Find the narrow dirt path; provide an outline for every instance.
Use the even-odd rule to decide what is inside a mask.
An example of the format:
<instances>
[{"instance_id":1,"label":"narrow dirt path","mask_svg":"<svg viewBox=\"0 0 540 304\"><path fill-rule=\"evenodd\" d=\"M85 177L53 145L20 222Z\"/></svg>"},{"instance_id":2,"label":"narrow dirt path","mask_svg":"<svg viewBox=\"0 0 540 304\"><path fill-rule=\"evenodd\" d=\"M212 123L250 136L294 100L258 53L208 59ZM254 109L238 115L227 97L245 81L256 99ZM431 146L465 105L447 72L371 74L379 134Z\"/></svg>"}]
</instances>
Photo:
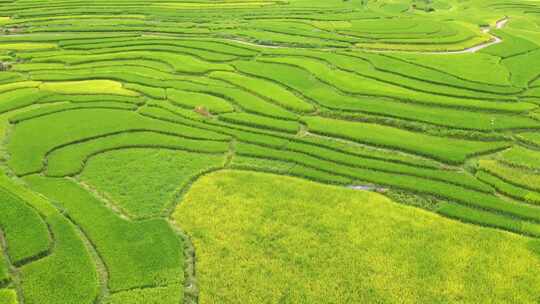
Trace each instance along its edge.
<instances>
[{"instance_id":1,"label":"narrow dirt path","mask_svg":"<svg viewBox=\"0 0 540 304\"><path fill-rule=\"evenodd\" d=\"M492 40L460 51L434 52L431 53L435 53L456 54L470 53L474 53L478 51L493 45L501 43L503 40L497 36L494 35L490 33L491 29L492 28L488 28L484 31L492 36ZM502 19L501 19L496 22L495 28L497 29L501 29L506 25L510 18L506 17Z\"/></svg>"},{"instance_id":2,"label":"narrow dirt path","mask_svg":"<svg viewBox=\"0 0 540 304\"><path fill-rule=\"evenodd\" d=\"M402 52L406 53L427 54L455 54L474 53L491 46L503 42L503 40L495 35L491 34L491 27L483 30L484 33L489 33L492 38L488 41L481 43L477 45L460 50L450 51L438 51L398 50L391 50L373 49L360 48L358 49L367 52L382 53L397 53ZM274 45L267 45L259 44L243 40L237 39L223 39L223 40L236 43L243 44L249 46L255 47L259 47L271 49L282 49L299 48L297 47ZM497 29L502 29L509 22L509 17L505 17L497 21L494 28ZM323 50L329 49L331 48L325 48Z\"/></svg>"},{"instance_id":3,"label":"narrow dirt path","mask_svg":"<svg viewBox=\"0 0 540 304\"><path fill-rule=\"evenodd\" d=\"M504 17L506 18L501 19L496 22L496 29L500 29L504 27L507 23L509 21L509 17Z\"/></svg>"}]
</instances>

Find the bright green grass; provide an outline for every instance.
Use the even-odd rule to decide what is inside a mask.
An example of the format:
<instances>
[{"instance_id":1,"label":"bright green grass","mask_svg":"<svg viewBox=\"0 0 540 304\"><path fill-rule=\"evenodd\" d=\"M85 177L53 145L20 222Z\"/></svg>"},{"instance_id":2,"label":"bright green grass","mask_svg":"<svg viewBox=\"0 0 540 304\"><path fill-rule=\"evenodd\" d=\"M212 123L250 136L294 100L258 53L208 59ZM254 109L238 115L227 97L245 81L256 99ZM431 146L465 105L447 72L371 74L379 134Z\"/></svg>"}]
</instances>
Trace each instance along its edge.
<instances>
[{"instance_id":1,"label":"bright green grass","mask_svg":"<svg viewBox=\"0 0 540 304\"><path fill-rule=\"evenodd\" d=\"M404 90L399 91L399 86L411 90L457 97L466 97L474 99L488 98L493 99L508 99L508 96L497 96L490 92L495 89L491 87L487 90L481 85L471 86L465 81L442 76L442 72L431 69L423 69L419 66L388 56L368 53L344 52L339 54L329 53L309 53L305 51L296 53L297 58L278 57L276 61L291 64L304 68L312 72L314 76L324 80L347 92L357 92L367 94L377 92L377 88L384 90L378 94L394 95L422 100L430 100L427 95ZM330 68L339 69L338 71L332 71L319 64L326 63ZM384 83L395 85L384 87ZM355 87L351 85L355 83L361 86ZM444 99L441 95L436 99ZM322 58L327 62L321 62ZM443 83L439 84L443 78ZM418 75L419 71L423 74ZM349 74L343 71L351 72Z\"/></svg>"},{"instance_id":2,"label":"bright green grass","mask_svg":"<svg viewBox=\"0 0 540 304\"><path fill-rule=\"evenodd\" d=\"M64 217L58 214L48 218L48 222L55 237L55 246L52 255L20 268L22 281L21 287L25 297L25 303L37 304L42 303L65 303L76 304L93 303L98 292L97 279L97 273L87 249L81 238L80 232Z\"/></svg>"},{"instance_id":3,"label":"bright green grass","mask_svg":"<svg viewBox=\"0 0 540 304\"><path fill-rule=\"evenodd\" d=\"M32 189L47 196L61 206L74 222L82 228L102 259L108 270L108 286L111 291L119 291L135 288L171 285L181 286L183 279L183 258L181 241L166 221L160 218L134 222L120 216L92 193L87 191L72 180L56 178L49 178L35 175L24 178Z\"/></svg>"},{"instance_id":4,"label":"bright green grass","mask_svg":"<svg viewBox=\"0 0 540 304\"><path fill-rule=\"evenodd\" d=\"M155 6L162 7L170 9L214 9L233 8L238 7L242 8L243 7L259 6L274 5L280 1L272 2L274 1L240 1L238 2L233 2L229 3L225 2L211 3L199 3L195 2L181 3L160 3L154 4Z\"/></svg>"},{"instance_id":5,"label":"bright green grass","mask_svg":"<svg viewBox=\"0 0 540 304\"><path fill-rule=\"evenodd\" d=\"M183 54L178 54L169 52L128 51L124 52L107 54L90 54L72 55L53 57L49 57L41 60L37 60L37 62L61 62L69 64L74 64L91 63L103 61L119 60L148 59L167 64L174 71L192 73L203 73L215 70L232 70L228 65L220 63L213 63L196 58L196 57Z\"/></svg>"},{"instance_id":6,"label":"bright green grass","mask_svg":"<svg viewBox=\"0 0 540 304\"><path fill-rule=\"evenodd\" d=\"M172 286L138 289L120 292L113 294L104 300L104 304L177 304L179 299L183 299L183 289L178 286L172 285Z\"/></svg>"},{"instance_id":7,"label":"bright green grass","mask_svg":"<svg viewBox=\"0 0 540 304\"><path fill-rule=\"evenodd\" d=\"M49 94L39 100L39 103L69 102L74 103L80 103L103 102L114 102L132 104L138 105L142 104L144 99L139 96L129 96L106 94Z\"/></svg>"},{"instance_id":8,"label":"bright green grass","mask_svg":"<svg viewBox=\"0 0 540 304\"><path fill-rule=\"evenodd\" d=\"M461 88L469 90L504 94L521 92L519 88L511 87L507 79L502 84L497 81L498 77L503 77L500 71L505 69L500 65L496 66L492 65L499 61L497 57L487 55L473 54L454 54L450 56L442 54L386 53L357 53L350 52L342 54L346 54L350 57L365 58L372 64L375 69L386 73L383 78L390 77L396 79L390 74L396 74L408 78L445 85L444 88L438 88L451 92L459 92L456 90L452 90L451 87ZM484 70L488 67L492 70L500 66L500 68L489 74ZM461 65L457 63L462 60L469 65ZM472 65L481 69L466 69ZM425 84L416 87L420 89L424 88ZM412 84L415 83L409 80L408 83ZM426 86L434 88L434 86ZM507 77L509 72L506 72Z\"/></svg>"},{"instance_id":9,"label":"bright green grass","mask_svg":"<svg viewBox=\"0 0 540 304\"><path fill-rule=\"evenodd\" d=\"M29 207L24 201L0 187L0 200L3 202L0 205L0 228L4 234L9 256L13 264L19 265L33 258L36 258L47 253L51 244L48 228L45 223L36 211Z\"/></svg>"},{"instance_id":10,"label":"bright green grass","mask_svg":"<svg viewBox=\"0 0 540 304\"><path fill-rule=\"evenodd\" d=\"M499 159L504 162L517 166L529 168L534 169L540 169L540 151L524 148L526 147L518 146L517 145L509 149L502 152Z\"/></svg>"},{"instance_id":11,"label":"bright green grass","mask_svg":"<svg viewBox=\"0 0 540 304\"><path fill-rule=\"evenodd\" d=\"M518 138L524 141L529 144L539 147L540 147L540 133L538 132L525 132L517 135Z\"/></svg>"},{"instance_id":12,"label":"bright green grass","mask_svg":"<svg viewBox=\"0 0 540 304\"><path fill-rule=\"evenodd\" d=\"M522 201L535 204L540 205L540 193L536 191L531 191L528 189L521 187L508 183L501 179L484 171L478 171L476 175L478 179L479 179L491 185L495 188L501 193Z\"/></svg>"},{"instance_id":13,"label":"bright green grass","mask_svg":"<svg viewBox=\"0 0 540 304\"><path fill-rule=\"evenodd\" d=\"M21 88L23 89L18 89L1 93L0 96L2 103L0 103L0 113L3 113L23 108L31 105L37 102L47 94L35 88Z\"/></svg>"},{"instance_id":14,"label":"bright green grass","mask_svg":"<svg viewBox=\"0 0 540 304\"><path fill-rule=\"evenodd\" d=\"M22 81L20 82L16 82L0 85L0 92L6 92L18 89L29 88L37 88L42 83L38 81Z\"/></svg>"},{"instance_id":15,"label":"bright green grass","mask_svg":"<svg viewBox=\"0 0 540 304\"><path fill-rule=\"evenodd\" d=\"M96 101L86 103L82 102L76 103L68 103L60 102L56 104L46 104L36 108L13 115L9 118L10 123L18 123L22 121L31 119L55 113L77 109L85 108L104 109L115 109L134 110L138 107L136 105L128 103L111 101L107 102L108 101L102 102Z\"/></svg>"},{"instance_id":16,"label":"bright green grass","mask_svg":"<svg viewBox=\"0 0 540 304\"><path fill-rule=\"evenodd\" d=\"M285 88L278 85L272 82L258 78L250 77L230 72L215 72L210 74L210 77L221 79L253 92L270 98L275 102L288 109L301 112L309 112L314 110L314 107L310 104Z\"/></svg>"},{"instance_id":17,"label":"bright green grass","mask_svg":"<svg viewBox=\"0 0 540 304\"><path fill-rule=\"evenodd\" d=\"M211 141L195 140L153 132L134 132L122 133L103 137L77 144L70 145L54 151L48 155L46 175L51 176L66 176L75 175L81 172L89 158L103 153L121 149L138 148L172 149L196 152L209 153L225 153L228 149L228 143L221 141Z\"/></svg>"},{"instance_id":18,"label":"bright green grass","mask_svg":"<svg viewBox=\"0 0 540 304\"><path fill-rule=\"evenodd\" d=\"M18 304L17 296L15 290L11 289L0 289L0 302L6 304Z\"/></svg>"},{"instance_id":19,"label":"bright green grass","mask_svg":"<svg viewBox=\"0 0 540 304\"><path fill-rule=\"evenodd\" d=\"M38 171L43 167L42 160L52 149L86 140L93 139L106 135L136 131L155 131L193 138L219 139L224 140L225 136L199 129L192 128L185 126L181 128L173 124L144 117L129 111L105 109L79 109L71 111L61 112L21 122L14 129L8 147L12 155L8 163L15 169L16 173L23 174ZM35 134L42 134L36 138ZM56 122L50 125L51 120Z\"/></svg>"},{"instance_id":20,"label":"bright green grass","mask_svg":"<svg viewBox=\"0 0 540 304\"><path fill-rule=\"evenodd\" d=\"M458 98L439 95L435 96L422 92L417 92L395 85L391 85L384 83L378 83L368 78L339 70L315 61L315 65L311 67L312 73L297 66L283 63L285 59L281 58L267 58L263 61L258 62L238 61L234 66L241 72L275 81L294 89L321 105L335 110L356 111L362 111L380 113L382 109L377 109L376 105L370 105L363 100L372 100L377 101L382 96L390 96L401 99L411 98L411 102L420 103L431 106L441 106L457 108L463 108L475 111L483 110L511 112L520 112L533 109L533 105L521 102L487 102L483 100ZM291 58L285 57L288 62L304 65L302 58ZM407 110L400 115L399 109L390 109L389 113L399 117L411 110ZM424 115L419 114L415 116L423 119L431 119L423 116L432 115L424 113ZM434 107L429 111L434 111L438 109ZM416 117L408 115L408 119ZM338 86L339 91L333 86ZM393 91L387 91L390 87ZM369 94L377 94L370 97ZM439 124L443 124L439 118ZM394 102L393 108L397 107ZM384 107L392 106L391 104Z\"/></svg>"},{"instance_id":21,"label":"bright green grass","mask_svg":"<svg viewBox=\"0 0 540 304\"><path fill-rule=\"evenodd\" d=\"M376 124L360 122L351 122L333 119L314 117L305 117L301 120L306 123L309 130L315 133L336 137L339 137L371 145L401 150L415 154L421 155L448 163L458 164L464 162L466 158L473 155L503 148L508 144L501 142L489 142L471 141L431 136Z\"/></svg>"},{"instance_id":22,"label":"bright green grass","mask_svg":"<svg viewBox=\"0 0 540 304\"><path fill-rule=\"evenodd\" d=\"M540 225L531 222L509 218L496 213L489 212L465 206L442 202L438 207L437 212L448 217L457 219L469 223L490 227L498 228L531 236L536 237L540 237Z\"/></svg>"},{"instance_id":23,"label":"bright green grass","mask_svg":"<svg viewBox=\"0 0 540 304\"><path fill-rule=\"evenodd\" d=\"M504 66L506 66L512 73L510 78L516 86L527 87L529 83L536 79L540 72L537 68L531 67L530 63L540 60L540 50L536 50L534 51L525 53L518 56L514 56L503 61Z\"/></svg>"},{"instance_id":24,"label":"bright green grass","mask_svg":"<svg viewBox=\"0 0 540 304\"><path fill-rule=\"evenodd\" d=\"M494 34L503 39L506 43L497 44L480 51L483 53L503 58L507 58L528 52L538 48L538 45L527 39L518 36L512 33L508 29L504 30L495 30Z\"/></svg>"},{"instance_id":25,"label":"bright green grass","mask_svg":"<svg viewBox=\"0 0 540 304\"><path fill-rule=\"evenodd\" d=\"M176 150L154 149L143 149L139 148L113 151L95 156L89 160L81 176L82 180L96 188L117 203L120 208L134 217L146 217L159 216L176 201L178 192L199 174L212 168L220 167L224 160L224 153L218 154L195 153Z\"/></svg>"},{"instance_id":26,"label":"bright green grass","mask_svg":"<svg viewBox=\"0 0 540 304\"><path fill-rule=\"evenodd\" d=\"M379 302L391 303L480 302L502 301L535 302L538 298L539 277L535 270L540 268L540 256L529 248L529 239L492 230L464 225L414 208L397 205L377 194L330 187L290 178L256 173L225 171L206 176L195 183L174 215L176 222L189 233L197 250L198 279L201 288L200 303L253 303L270 302L315 303L356 303Z\"/></svg>"},{"instance_id":27,"label":"bright green grass","mask_svg":"<svg viewBox=\"0 0 540 304\"><path fill-rule=\"evenodd\" d=\"M355 46L363 50L391 50L395 51L428 52L455 51L459 51L490 41L491 37L482 33L478 33L478 36L463 41L459 41L459 37L454 41L449 41L448 43L435 41L431 45L429 42L433 38L430 38L426 41L420 41L420 43L415 43L415 41L406 40L387 43L383 42L369 43L359 43Z\"/></svg>"},{"instance_id":28,"label":"bright green grass","mask_svg":"<svg viewBox=\"0 0 540 304\"><path fill-rule=\"evenodd\" d=\"M373 178L385 184L394 185L403 185L404 183L399 181L404 177L394 176L391 175L397 173L411 176L410 179L417 177L424 177L432 180L436 180L484 192L491 192L491 188L479 182L469 174L462 172L435 170L406 166L399 164L388 162L383 162L373 159L357 157L353 155L340 153L330 150L325 150L318 147L292 142L282 149L274 149L263 146L248 144L241 142L236 144L235 149L237 154L247 156L275 159L312 167L331 173L347 176L354 177L360 180L365 179ZM362 174L358 172L365 170L371 174ZM391 179L383 179L384 175L390 175ZM417 185L416 190L422 187Z\"/></svg>"},{"instance_id":29,"label":"bright green grass","mask_svg":"<svg viewBox=\"0 0 540 304\"><path fill-rule=\"evenodd\" d=\"M0 248L0 286L3 286L7 284L10 280L9 268L4 249Z\"/></svg>"},{"instance_id":30,"label":"bright green grass","mask_svg":"<svg viewBox=\"0 0 540 304\"><path fill-rule=\"evenodd\" d=\"M26 50L35 50L52 49L58 47L54 44L50 43L0 43L0 50L19 50L17 51Z\"/></svg>"},{"instance_id":31,"label":"bright green grass","mask_svg":"<svg viewBox=\"0 0 540 304\"><path fill-rule=\"evenodd\" d=\"M43 216L54 239L54 246L50 255L19 268L19 275L21 282L21 290L24 295L25 303L37 304L46 303L87 304L94 303L98 293L98 285L97 272L87 247L82 239L81 232L48 201L22 186L14 182L2 173L0 177L0 188L9 189L10 193L34 208Z\"/></svg>"},{"instance_id":32,"label":"bright green grass","mask_svg":"<svg viewBox=\"0 0 540 304\"><path fill-rule=\"evenodd\" d=\"M143 85L135 83L128 83L124 86L128 89L130 89L138 92L145 96L152 98L159 99L167 99L166 90L162 88L158 88L150 86Z\"/></svg>"},{"instance_id":33,"label":"bright green grass","mask_svg":"<svg viewBox=\"0 0 540 304\"><path fill-rule=\"evenodd\" d=\"M500 162L493 160L479 160L479 168L488 172L510 183L526 188L534 190L540 191L540 175L534 171L523 169L518 168L506 165Z\"/></svg>"},{"instance_id":34,"label":"bright green grass","mask_svg":"<svg viewBox=\"0 0 540 304\"><path fill-rule=\"evenodd\" d=\"M218 92L224 96L224 98L228 99L235 103L240 108L246 112L256 114L262 114L262 115L274 117L282 119L296 119L297 116L289 111L258 96L250 93L244 90L235 88L219 88Z\"/></svg>"},{"instance_id":35,"label":"bright green grass","mask_svg":"<svg viewBox=\"0 0 540 304\"><path fill-rule=\"evenodd\" d=\"M231 168L266 172L270 172L294 176L329 184L346 185L350 185L354 181L350 178L318 169L311 166L307 166L297 163L288 162L288 160L278 160L272 155L267 156L267 158L254 155L241 153L239 152L233 159L231 163Z\"/></svg>"},{"instance_id":36,"label":"bright green grass","mask_svg":"<svg viewBox=\"0 0 540 304\"><path fill-rule=\"evenodd\" d=\"M231 113L225 114L219 116L220 120L221 120L235 124L245 125L257 128L265 129L284 132L295 134L300 130L300 124L297 122L288 121L271 118L252 114L244 113Z\"/></svg>"},{"instance_id":37,"label":"bright green grass","mask_svg":"<svg viewBox=\"0 0 540 304\"><path fill-rule=\"evenodd\" d=\"M44 83L38 87L42 90L56 93L65 94L108 94L130 96L137 96L137 93L123 88L121 83L115 81L107 80L89 80L85 81L63 82L58 82Z\"/></svg>"},{"instance_id":38,"label":"bright green grass","mask_svg":"<svg viewBox=\"0 0 540 304\"><path fill-rule=\"evenodd\" d=\"M442 54L431 54L427 55L417 54L406 54L401 54L391 55L393 56L404 59L410 62L424 66L450 74L466 80L477 82L484 82L493 85L510 85L509 81L510 77L509 72L504 65L500 64L500 59L496 57L481 53L469 54L457 54L450 56Z\"/></svg>"},{"instance_id":39,"label":"bright green grass","mask_svg":"<svg viewBox=\"0 0 540 304\"><path fill-rule=\"evenodd\" d=\"M217 113L230 112L234 110L231 104L222 98L204 93L175 90L173 89L167 89L166 94L167 98L174 104L182 107L186 107L192 109L199 107L203 107L212 113Z\"/></svg>"},{"instance_id":40,"label":"bright green grass","mask_svg":"<svg viewBox=\"0 0 540 304\"><path fill-rule=\"evenodd\" d=\"M327 147L347 153L351 153L360 156L368 156L381 159L422 167L433 168L440 168L440 164L434 161L427 159L393 151L385 150L362 145L350 145L350 144L338 139L334 139L315 135L308 135L301 138L305 141L310 143Z\"/></svg>"},{"instance_id":41,"label":"bright green grass","mask_svg":"<svg viewBox=\"0 0 540 304\"><path fill-rule=\"evenodd\" d=\"M288 172L296 166L295 164L286 162L284 161L267 159L252 157L237 155L236 154L232 161L231 165L234 167L248 169L284 173Z\"/></svg>"},{"instance_id":42,"label":"bright green grass","mask_svg":"<svg viewBox=\"0 0 540 304\"><path fill-rule=\"evenodd\" d=\"M227 61L239 57L249 57L257 52L241 46L236 47L225 42L214 39L179 39L176 37L169 37L157 35L145 35L137 39L131 39L122 37L118 38L102 39L85 39L66 41L62 42L62 46L70 50L90 50L94 54L100 54L107 53L111 51L143 50L166 51L192 54L211 61Z\"/></svg>"}]
</instances>

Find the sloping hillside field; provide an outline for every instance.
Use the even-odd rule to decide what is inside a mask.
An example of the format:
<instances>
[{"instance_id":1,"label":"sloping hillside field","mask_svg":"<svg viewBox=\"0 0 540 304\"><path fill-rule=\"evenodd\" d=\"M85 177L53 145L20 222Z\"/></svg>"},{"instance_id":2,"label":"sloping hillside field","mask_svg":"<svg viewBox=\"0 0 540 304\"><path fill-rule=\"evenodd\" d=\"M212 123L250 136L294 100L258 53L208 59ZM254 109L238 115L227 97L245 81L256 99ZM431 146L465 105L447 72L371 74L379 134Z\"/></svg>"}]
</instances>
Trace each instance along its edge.
<instances>
[{"instance_id":1,"label":"sloping hillside field","mask_svg":"<svg viewBox=\"0 0 540 304\"><path fill-rule=\"evenodd\" d=\"M415 303L540 303L540 0L93 0L0 0L0 304Z\"/></svg>"}]
</instances>

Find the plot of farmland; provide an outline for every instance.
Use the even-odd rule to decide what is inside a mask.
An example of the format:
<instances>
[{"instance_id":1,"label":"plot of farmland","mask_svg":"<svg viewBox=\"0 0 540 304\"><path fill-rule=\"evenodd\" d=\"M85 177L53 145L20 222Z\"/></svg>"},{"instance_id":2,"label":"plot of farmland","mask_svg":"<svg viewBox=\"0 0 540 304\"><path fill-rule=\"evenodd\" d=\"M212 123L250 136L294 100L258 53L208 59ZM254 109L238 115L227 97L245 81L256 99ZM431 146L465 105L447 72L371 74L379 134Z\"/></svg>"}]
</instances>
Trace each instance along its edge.
<instances>
[{"instance_id":1,"label":"plot of farmland","mask_svg":"<svg viewBox=\"0 0 540 304\"><path fill-rule=\"evenodd\" d=\"M540 303L540 1L436 0L124 0L96 1L10 0L0 2L0 304L357 303Z\"/></svg>"}]
</instances>

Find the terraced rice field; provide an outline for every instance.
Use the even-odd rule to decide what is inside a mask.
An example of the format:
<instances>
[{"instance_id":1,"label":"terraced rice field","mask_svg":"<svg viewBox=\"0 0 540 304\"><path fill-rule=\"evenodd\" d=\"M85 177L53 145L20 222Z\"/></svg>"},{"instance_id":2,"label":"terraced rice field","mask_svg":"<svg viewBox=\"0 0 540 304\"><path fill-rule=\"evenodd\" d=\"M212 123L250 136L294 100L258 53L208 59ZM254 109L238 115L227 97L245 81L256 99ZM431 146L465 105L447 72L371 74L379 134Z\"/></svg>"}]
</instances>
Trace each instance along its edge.
<instances>
[{"instance_id":1,"label":"terraced rice field","mask_svg":"<svg viewBox=\"0 0 540 304\"><path fill-rule=\"evenodd\" d=\"M148 0L144 1L0 0L0 304L347 303L540 303L540 1L436 0Z\"/></svg>"}]
</instances>

